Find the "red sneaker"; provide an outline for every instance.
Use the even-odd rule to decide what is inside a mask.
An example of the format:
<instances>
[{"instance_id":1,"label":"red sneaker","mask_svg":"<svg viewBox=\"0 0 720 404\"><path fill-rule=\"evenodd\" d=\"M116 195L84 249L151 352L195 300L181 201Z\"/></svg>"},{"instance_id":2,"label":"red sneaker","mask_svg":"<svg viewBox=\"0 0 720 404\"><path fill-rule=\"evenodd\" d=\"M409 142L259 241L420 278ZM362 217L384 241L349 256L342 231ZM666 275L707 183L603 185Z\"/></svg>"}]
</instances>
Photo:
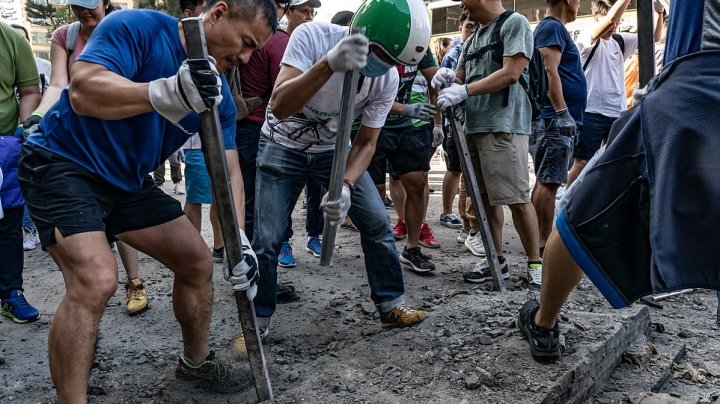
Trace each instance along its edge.
<instances>
[{"instance_id":1,"label":"red sneaker","mask_svg":"<svg viewBox=\"0 0 720 404\"><path fill-rule=\"evenodd\" d=\"M393 229L392 231L394 236L395 240L399 240L403 239L407 237L407 228L405 223L403 219L398 219L397 223Z\"/></svg>"},{"instance_id":2,"label":"red sneaker","mask_svg":"<svg viewBox=\"0 0 720 404\"><path fill-rule=\"evenodd\" d=\"M421 227L419 240L419 244L423 246L423 247L435 249L440 248L440 241L435 238L432 231L429 227L428 222L423 222Z\"/></svg>"}]
</instances>

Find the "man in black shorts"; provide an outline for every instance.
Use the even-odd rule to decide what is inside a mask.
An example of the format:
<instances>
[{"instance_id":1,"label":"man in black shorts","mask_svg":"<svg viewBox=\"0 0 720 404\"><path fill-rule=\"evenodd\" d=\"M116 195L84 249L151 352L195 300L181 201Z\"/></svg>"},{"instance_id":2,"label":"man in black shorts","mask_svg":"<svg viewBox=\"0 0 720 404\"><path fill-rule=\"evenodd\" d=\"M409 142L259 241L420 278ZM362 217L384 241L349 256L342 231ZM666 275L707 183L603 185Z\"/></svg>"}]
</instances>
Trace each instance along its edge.
<instances>
[{"instance_id":1,"label":"man in black shorts","mask_svg":"<svg viewBox=\"0 0 720 404\"><path fill-rule=\"evenodd\" d=\"M253 50L263 45L277 26L274 4L267 0L210 0L205 8L204 25L208 49L214 60L186 60L182 28L176 18L152 10L132 10L113 13L96 29L72 70L70 87L64 90L59 101L44 117L37 132L32 133L25 143L18 176L43 247L47 249L63 273L66 292L55 314L49 336L49 361L52 378L60 402L84 402L98 328L106 304L117 289L117 264L107 242L118 239L158 260L174 272L173 307L181 329L184 349L175 372L178 378L195 380L216 391L227 391L239 387L239 378L208 349L209 326L212 309L212 256L203 239L183 213L178 202L158 189L147 174L201 128L198 113L217 106L223 131L223 140L238 217L243 217L243 186L234 139L236 109L226 81L218 75L240 61L247 62ZM251 290L256 280L257 264L245 234L241 232L244 256L230 279L240 289Z\"/></svg>"}]
</instances>

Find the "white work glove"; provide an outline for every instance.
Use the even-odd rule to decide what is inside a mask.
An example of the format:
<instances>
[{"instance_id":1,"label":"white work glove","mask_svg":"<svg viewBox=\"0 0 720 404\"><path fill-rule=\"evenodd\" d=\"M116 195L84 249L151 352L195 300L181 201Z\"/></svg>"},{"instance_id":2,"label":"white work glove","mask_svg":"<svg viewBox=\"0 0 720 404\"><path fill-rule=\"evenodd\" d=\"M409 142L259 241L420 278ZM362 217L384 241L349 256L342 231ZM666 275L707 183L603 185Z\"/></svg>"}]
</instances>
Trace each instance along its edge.
<instances>
[{"instance_id":1,"label":"white work glove","mask_svg":"<svg viewBox=\"0 0 720 404\"><path fill-rule=\"evenodd\" d=\"M642 87L644 88L636 87L633 91L633 105L639 105L639 104L644 97L649 93L648 88L648 86Z\"/></svg>"},{"instance_id":2,"label":"white work glove","mask_svg":"<svg viewBox=\"0 0 720 404\"><path fill-rule=\"evenodd\" d=\"M364 34L357 33L343 39L327 53L327 59L331 69L334 72L346 72L351 70L363 68L366 64L369 51L369 42L367 38Z\"/></svg>"},{"instance_id":3,"label":"white work glove","mask_svg":"<svg viewBox=\"0 0 720 404\"><path fill-rule=\"evenodd\" d=\"M432 147L434 148L439 147L442 143L444 139L444 133L442 125L435 124L433 131L433 136Z\"/></svg>"},{"instance_id":4,"label":"white work glove","mask_svg":"<svg viewBox=\"0 0 720 404\"><path fill-rule=\"evenodd\" d=\"M434 117L436 112L436 109L434 105L427 103L417 103L415 104L405 104L402 114L404 116L415 119L428 120Z\"/></svg>"},{"instance_id":5,"label":"white work glove","mask_svg":"<svg viewBox=\"0 0 720 404\"><path fill-rule=\"evenodd\" d=\"M337 226L343 223L351 205L351 191L348 185L344 184L340 198L334 201L328 201L329 197L329 193L325 193L321 202L321 206L324 211L324 220L328 222L332 226Z\"/></svg>"},{"instance_id":6,"label":"white work glove","mask_svg":"<svg viewBox=\"0 0 720 404\"><path fill-rule=\"evenodd\" d=\"M432 86L436 89L440 89L448 87L456 81L456 75L454 70L447 68L440 68L436 73L433 78L431 82Z\"/></svg>"},{"instance_id":7,"label":"white work glove","mask_svg":"<svg viewBox=\"0 0 720 404\"><path fill-rule=\"evenodd\" d=\"M185 158L183 148L179 149L168 157L168 159L172 165L179 166L180 164L185 162Z\"/></svg>"},{"instance_id":8,"label":"white work glove","mask_svg":"<svg viewBox=\"0 0 720 404\"><path fill-rule=\"evenodd\" d=\"M448 87L440 91L438 96L438 100L437 105L443 110L447 108L461 103L466 100L469 96L468 92L467 85L462 85L454 83Z\"/></svg>"},{"instance_id":9,"label":"white work glove","mask_svg":"<svg viewBox=\"0 0 720 404\"><path fill-rule=\"evenodd\" d=\"M224 273L225 279L229 281L233 286L233 291L246 291L248 299L252 300L255 296L257 292L257 283L259 276L257 258L244 231L239 229L242 248L242 260L230 271L227 257L224 261Z\"/></svg>"},{"instance_id":10,"label":"white work glove","mask_svg":"<svg viewBox=\"0 0 720 404\"><path fill-rule=\"evenodd\" d=\"M222 84L219 74L215 66L215 61L211 56L207 59L187 60L182 63L176 75L166 78L157 79L150 82L148 92L150 102L155 110L161 115L173 123L177 123L191 112L201 113L209 110L219 105L222 100L221 90Z\"/></svg>"}]
</instances>

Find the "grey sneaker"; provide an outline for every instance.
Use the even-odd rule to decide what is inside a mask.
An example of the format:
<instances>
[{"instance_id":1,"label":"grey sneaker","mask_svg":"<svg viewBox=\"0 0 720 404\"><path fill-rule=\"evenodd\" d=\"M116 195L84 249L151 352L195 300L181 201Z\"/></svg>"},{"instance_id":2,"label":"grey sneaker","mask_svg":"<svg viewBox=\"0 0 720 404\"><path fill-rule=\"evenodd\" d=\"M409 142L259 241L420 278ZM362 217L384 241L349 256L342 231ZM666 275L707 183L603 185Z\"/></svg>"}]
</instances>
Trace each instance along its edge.
<instances>
[{"instance_id":1,"label":"grey sneaker","mask_svg":"<svg viewBox=\"0 0 720 404\"><path fill-rule=\"evenodd\" d=\"M474 235L469 235L464 243L465 246L473 255L481 257L487 255L485 250L480 233L479 232Z\"/></svg>"},{"instance_id":2,"label":"grey sneaker","mask_svg":"<svg viewBox=\"0 0 720 404\"><path fill-rule=\"evenodd\" d=\"M482 282L492 281L492 276L487 258L482 258L473 267L472 271L464 273L463 276L464 280L469 283L484 283ZM504 281L510 278L507 261L503 259L500 263L501 277Z\"/></svg>"}]
</instances>

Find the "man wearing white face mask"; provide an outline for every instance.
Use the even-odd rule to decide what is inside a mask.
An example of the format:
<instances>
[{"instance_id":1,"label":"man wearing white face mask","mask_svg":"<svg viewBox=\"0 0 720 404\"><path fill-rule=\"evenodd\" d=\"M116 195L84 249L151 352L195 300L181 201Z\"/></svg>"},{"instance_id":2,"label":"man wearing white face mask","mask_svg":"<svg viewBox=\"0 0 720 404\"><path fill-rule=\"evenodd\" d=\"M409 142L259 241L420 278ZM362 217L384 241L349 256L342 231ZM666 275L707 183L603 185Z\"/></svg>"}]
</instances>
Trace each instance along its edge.
<instances>
[{"instance_id":1,"label":"man wearing white face mask","mask_svg":"<svg viewBox=\"0 0 720 404\"><path fill-rule=\"evenodd\" d=\"M361 118L361 125L347 161L342 197L339 202L323 203L325 220L339 226L348 212L360 232L372 299L381 314L381 322L386 326L406 327L419 323L427 317L427 312L405 307L403 277L386 210L366 170L375 150L375 143L392 105L398 88L398 72L392 67L400 64L415 65L423 58L429 42L430 25L425 6L421 0L366 0L355 15L351 28L365 28L365 34L350 35L347 27L323 23L306 23L297 28L292 35L285 53L262 131L257 162L255 221L253 248L257 254L261 274L255 305L259 325L264 333L275 310L276 273L277 259L288 214L308 179L315 179L327 187L330 176L339 118L344 74L354 69L361 69L353 114ZM408 31L402 35L389 35L388 27L402 27ZM391 7L387 3L398 3Z\"/></svg>"}]
</instances>

